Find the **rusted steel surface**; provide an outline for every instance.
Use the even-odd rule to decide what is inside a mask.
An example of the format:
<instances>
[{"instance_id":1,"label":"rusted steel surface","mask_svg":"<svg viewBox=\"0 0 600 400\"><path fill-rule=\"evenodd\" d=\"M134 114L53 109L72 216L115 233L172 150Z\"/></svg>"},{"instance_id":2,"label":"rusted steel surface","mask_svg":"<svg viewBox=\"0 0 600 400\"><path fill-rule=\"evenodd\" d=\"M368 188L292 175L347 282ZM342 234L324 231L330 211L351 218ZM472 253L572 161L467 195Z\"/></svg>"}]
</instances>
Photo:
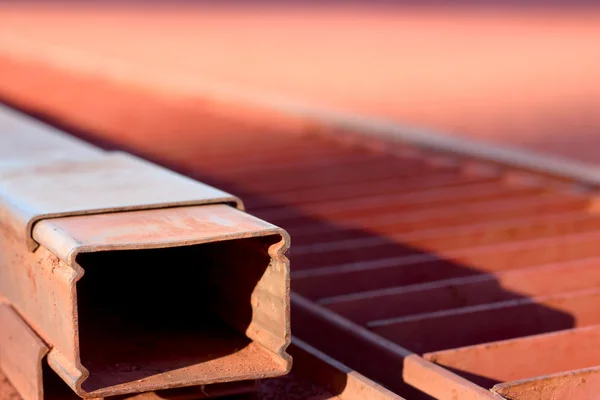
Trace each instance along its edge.
<instances>
[{"instance_id":1,"label":"rusted steel surface","mask_svg":"<svg viewBox=\"0 0 600 400\"><path fill-rule=\"evenodd\" d=\"M536 298L526 298L462 308L369 322L366 324L370 329L390 339L418 352L426 352L481 343L566 329L574 326L579 327L600 323L600 315L596 312L600 304L600 289L594 288L589 290Z\"/></svg>"},{"instance_id":2,"label":"rusted steel surface","mask_svg":"<svg viewBox=\"0 0 600 400\"><path fill-rule=\"evenodd\" d=\"M532 378L511 382L496 385L492 390L497 393L510 400L516 399L521 400L568 400L572 399L583 400L592 400L597 399L600 392L600 367L594 367L590 368L564 372L551 375Z\"/></svg>"},{"instance_id":3,"label":"rusted steel surface","mask_svg":"<svg viewBox=\"0 0 600 400\"><path fill-rule=\"evenodd\" d=\"M425 358L454 371L464 376L479 377L487 383L504 382L523 379L528 377L546 375L566 371L587 368L600 365L600 326L595 325L589 327L570 329L544 334L536 335L460 348L425 354Z\"/></svg>"},{"instance_id":4,"label":"rusted steel surface","mask_svg":"<svg viewBox=\"0 0 600 400\"><path fill-rule=\"evenodd\" d=\"M392 288L326 298L319 300L320 304L337 313L360 323L366 323L374 320L405 316L516 299L524 295L536 297L569 291L600 287L600 258L588 259L524 269L511 270L494 274L484 274ZM379 307L384 302L387 307Z\"/></svg>"},{"instance_id":5,"label":"rusted steel surface","mask_svg":"<svg viewBox=\"0 0 600 400\"><path fill-rule=\"evenodd\" d=\"M42 371L42 361L49 350L46 345L31 329L7 303L0 302L0 368L16 388L24 400L44 400L44 389Z\"/></svg>"},{"instance_id":6,"label":"rusted steel surface","mask_svg":"<svg viewBox=\"0 0 600 400\"><path fill-rule=\"evenodd\" d=\"M242 208L242 202L233 196L124 153L95 152L91 158L87 156L87 145L82 148L83 154L79 153L79 146L75 143L66 142L73 148L58 157L47 158L42 157L26 162L29 156L27 151L30 141L23 141L18 131L12 132L9 124L3 137L1 143L5 142L22 156L20 165L13 166L14 160L5 165L0 162L0 205L3 210L3 225L21 235L31 249L36 247L31 235L33 225L43 219L65 216L129 210L216 203L233 203ZM41 138L54 138L53 132L42 132ZM55 146L62 149L63 141L58 141ZM19 119L18 115L10 115L13 119Z\"/></svg>"},{"instance_id":7,"label":"rusted steel surface","mask_svg":"<svg viewBox=\"0 0 600 400\"><path fill-rule=\"evenodd\" d=\"M145 391L154 388L194 385L281 375L289 369L289 360L284 351L289 341L289 320L287 260L283 254L287 248L287 235L281 230L225 205L128 212L121 226L113 223L121 214L66 217L41 221L34 229L34 237L41 247L33 254L16 239L5 233L0 289L45 340L53 345L47 359L52 367L78 394L95 397ZM160 266L180 258L219 266L196 272L182 266L178 275L165 274ZM192 321L164 332L160 324L168 326L183 318ZM149 297L153 290L163 292L169 301ZM204 310L205 317L190 317L193 307ZM140 353L139 341L142 336L148 349ZM111 294L105 293L106 284L111 286ZM155 315L147 315L146 309L154 310ZM172 317L161 315L171 309ZM235 328L227 328L220 320Z\"/></svg>"},{"instance_id":8,"label":"rusted steel surface","mask_svg":"<svg viewBox=\"0 0 600 400\"><path fill-rule=\"evenodd\" d=\"M295 364L294 371L302 376L306 377L328 389L331 393L335 393L342 400L369 399L377 400L392 399L396 399L400 400L401 398L390 391L366 378L362 375L336 360L299 339L294 339L290 352L294 359Z\"/></svg>"},{"instance_id":9,"label":"rusted steel surface","mask_svg":"<svg viewBox=\"0 0 600 400\"><path fill-rule=\"evenodd\" d=\"M93 107L84 103L78 113L69 109L69 98L43 104L44 109L80 127L89 127L88 136L131 150L247 199L248 210L285 228L298 243L298 251L291 250L294 330L298 338L406 398L474 399L498 396L488 390L497 382L436 364L419 356L422 352L480 343L480 350L499 348L492 358L501 358L506 371L518 372L528 352L503 354L504 347L495 345L503 340L531 340L560 331L598 324L598 284L594 266L599 254L600 231L594 207L595 189L571 176L558 179L526 170L527 162L515 168L498 162L503 156L486 163L484 153L472 160L473 149L448 147L445 155L414 147L410 143L380 144L355 134L321 128L316 131L289 123L274 125L269 117L259 121L236 109L190 107L131 89L96 87L97 92L111 98L116 97L144 122L123 129L116 108L105 111L99 123ZM180 122L178 135L163 131L165 118ZM522 379L535 377L536 371L524 369ZM369 300L353 312L351 302Z\"/></svg>"},{"instance_id":10,"label":"rusted steel surface","mask_svg":"<svg viewBox=\"0 0 600 400\"><path fill-rule=\"evenodd\" d=\"M189 386L258 379L287 374L292 364L286 349L291 340L289 308L289 262L285 254L289 246L289 236L285 231L230 206L241 206L241 201L226 193L125 154L99 151L90 159L78 158L78 142L42 129L38 135L58 149L65 143L69 151L48 158L28 159L27 145L9 125L3 139L21 156L21 163L0 166L1 235L0 240L0 296L10 303L49 348L47 363L81 397L103 397ZM3 364L10 379L15 378L17 389L30 399L41 385L25 385L15 358L6 348L18 350L19 346L9 344L14 334L10 332L3 340ZM41 356L21 351L30 358L23 364L32 379L30 362L41 370ZM19 116L11 111L4 120L18 125ZM163 267L174 264L172 272ZM36 130L40 124L29 121Z\"/></svg>"},{"instance_id":11,"label":"rusted steel surface","mask_svg":"<svg viewBox=\"0 0 600 400\"><path fill-rule=\"evenodd\" d=\"M492 399L496 398L492 393L424 359L418 355L322 307L297 294L292 293L292 308L295 324L295 332L317 347L327 349L328 353L352 367L410 399L427 399L434 398L444 400L462 399L475 400ZM332 342L331 337L337 338Z\"/></svg>"},{"instance_id":12,"label":"rusted steel surface","mask_svg":"<svg viewBox=\"0 0 600 400\"><path fill-rule=\"evenodd\" d=\"M304 400L308 399L323 400L352 400L361 399L390 400L403 400L400 396L393 393L297 338L288 350L294 359L294 366L291 373L285 377L256 381L246 381L182 388L105 398L105 400L156 400L160 399L191 400L222 397L233 400ZM45 394L44 400L74 400L78 397L59 379L53 376L52 370L45 378L45 386L48 390ZM2 382L3 377L0 370L0 399L5 400L18 400L19 396L11 389L10 385Z\"/></svg>"},{"instance_id":13,"label":"rusted steel surface","mask_svg":"<svg viewBox=\"0 0 600 400\"><path fill-rule=\"evenodd\" d=\"M599 256L600 250L597 245L600 234L571 235L547 239L534 239L522 242L493 245L441 254L424 252L415 255L368 259L355 262L292 272L296 290L312 299L415 284L444 279L476 275L483 273L495 272L533 267L559 262L565 262ZM398 251L406 251L404 244L398 244ZM335 286L327 285L333 278L338 280Z\"/></svg>"}]
</instances>

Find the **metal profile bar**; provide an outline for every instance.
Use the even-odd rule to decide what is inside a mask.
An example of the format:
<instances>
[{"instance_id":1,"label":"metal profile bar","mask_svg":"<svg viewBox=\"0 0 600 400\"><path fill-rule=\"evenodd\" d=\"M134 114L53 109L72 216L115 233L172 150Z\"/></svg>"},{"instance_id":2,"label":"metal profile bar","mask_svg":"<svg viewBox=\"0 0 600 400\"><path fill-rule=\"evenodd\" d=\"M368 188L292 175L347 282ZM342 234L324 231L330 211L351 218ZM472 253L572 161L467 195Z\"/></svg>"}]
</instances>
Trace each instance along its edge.
<instances>
[{"instance_id":1,"label":"metal profile bar","mask_svg":"<svg viewBox=\"0 0 600 400\"><path fill-rule=\"evenodd\" d=\"M114 398L106 398L106 400L158 400L162 399L185 400L207 399L256 392L247 398L260 399L282 398L304 400L312 388L318 391L322 389L328 391L327 398L343 400L371 399L378 400L401 400L402 398L297 338L293 338L293 344L287 349L294 359L294 366L291 375L277 379L264 381L261 386L258 381L244 381L204 386L198 386L150 392L121 396ZM78 397L51 371L45 371L44 379L45 387L44 400L73 400Z\"/></svg>"},{"instance_id":2,"label":"metal profile bar","mask_svg":"<svg viewBox=\"0 0 600 400\"><path fill-rule=\"evenodd\" d=\"M375 195L362 198L355 198L305 204L298 206L301 211L317 215L325 215L331 219L340 219L350 216L355 217L367 215L376 212L389 212L393 210L405 212L418 211L428 207L446 205L451 202L457 204L463 204L475 201L524 197L534 194L541 194L547 190L534 186L512 186L508 188L490 180L486 180L453 187L445 187L405 193L396 193L392 195ZM262 217L270 220L292 222L296 216L285 209L271 209L256 213Z\"/></svg>"},{"instance_id":3,"label":"metal profile bar","mask_svg":"<svg viewBox=\"0 0 600 400\"><path fill-rule=\"evenodd\" d=\"M489 272L524 268L591 257L597 257L600 253L598 242L600 235L586 233L554 238L547 238L448 252L437 255L427 254L404 257L392 257L318 268L294 271L292 275L296 290L311 298L319 298L426 282L433 276L440 280ZM336 286L328 284L331 279L336 279Z\"/></svg>"},{"instance_id":4,"label":"metal profile bar","mask_svg":"<svg viewBox=\"0 0 600 400\"><path fill-rule=\"evenodd\" d=\"M162 400L166 399L173 400L189 400L210 399L231 396L244 395L255 393L259 387L259 381L252 380L250 381L240 381L209 385L194 386L160 390L150 392L138 393L102 398L95 398L92 400ZM69 386L45 364L44 367L44 400L79 400L81 398L73 392Z\"/></svg>"},{"instance_id":5,"label":"metal profile bar","mask_svg":"<svg viewBox=\"0 0 600 400\"><path fill-rule=\"evenodd\" d=\"M383 384L408 399L422 396L421 392L440 400L462 399L467 400L500 399L496 395L441 367L428 361L406 349L324 308L317 305L296 293L292 293L292 304L296 334L302 339L348 366ZM335 336L334 342L328 339ZM420 392L413 390L417 388Z\"/></svg>"},{"instance_id":6,"label":"metal profile bar","mask_svg":"<svg viewBox=\"0 0 600 400\"><path fill-rule=\"evenodd\" d=\"M293 372L322 385L341 400L356 400L361 399L384 400L402 400L402 398L369 379L298 338L294 338L289 351L294 358L294 367Z\"/></svg>"},{"instance_id":7,"label":"metal profile bar","mask_svg":"<svg viewBox=\"0 0 600 400\"><path fill-rule=\"evenodd\" d=\"M370 330L419 353L435 351L518 337L544 333L576 327L581 327L600 323L600 315L596 312L600 304L600 288L586 290L542 297L521 299L410 316L369 322L367 325Z\"/></svg>"},{"instance_id":8,"label":"metal profile bar","mask_svg":"<svg viewBox=\"0 0 600 400\"><path fill-rule=\"evenodd\" d=\"M3 256L0 272L0 290L41 337L52 347L48 355L50 365L76 393L83 397L99 397L166 388L261 378L286 374L291 361L284 351L289 342L288 263L283 254L287 248L287 234L282 230L226 205L211 205L56 218L41 221L34 227L34 237L41 245L32 253L16 238L2 240ZM137 337L142 337L154 351L142 356L134 351ZM185 268L192 261L212 267L205 271ZM166 274L163 265L170 264L184 275ZM161 327L182 324L181 328L163 332ZM150 288L170 299L155 298ZM217 349L222 353L219 358L207 357ZM185 335L191 328L193 336Z\"/></svg>"},{"instance_id":9,"label":"metal profile bar","mask_svg":"<svg viewBox=\"0 0 600 400\"><path fill-rule=\"evenodd\" d=\"M497 382L507 382L566 371L593 367L600 365L600 324L588 327L571 329L544 334L517 338L509 340L494 342L425 354L424 358L464 376L474 377L478 376L488 381Z\"/></svg>"},{"instance_id":10,"label":"metal profile bar","mask_svg":"<svg viewBox=\"0 0 600 400\"><path fill-rule=\"evenodd\" d=\"M208 385L196 386L162 390L137 394L105 398L103 399L98 398L93 400L162 400L166 399L173 400L192 400L211 399L223 397L243 395L256 392L259 389L260 381L254 380L249 381L242 381ZM65 400L59 397L55 400Z\"/></svg>"},{"instance_id":11,"label":"metal profile bar","mask_svg":"<svg viewBox=\"0 0 600 400\"><path fill-rule=\"evenodd\" d=\"M32 230L35 223L44 219L75 215L190 205L222 203L236 204L241 208L241 201L226 193L146 162L124 153L107 153L103 156L92 160L65 160L43 163L32 163L16 168L0 169L0 207L2 208L4 224L27 241L28 247L32 250L37 246L32 237Z\"/></svg>"},{"instance_id":12,"label":"metal profile bar","mask_svg":"<svg viewBox=\"0 0 600 400\"><path fill-rule=\"evenodd\" d=\"M365 323L369 321L476 305L516 299L525 296L541 296L591 288L600 286L600 258L587 259L515 270L503 271L493 274L484 274L385 289L324 298L318 301L319 304L358 323Z\"/></svg>"},{"instance_id":13,"label":"metal profile bar","mask_svg":"<svg viewBox=\"0 0 600 400\"><path fill-rule=\"evenodd\" d=\"M561 214L554 214L538 216L527 218L509 219L494 223L485 223L466 225L461 227L424 229L416 232L410 229L398 229L383 236L367 237L348 239L344 238L297 246L294 251L294 256L316 256L326 259L337 252L350 252L354 250L363 250L366 254L371 248L380 256L393 255L393 249L386 251L386 246L392 247L398 243L413 245L418 249L425 249L438 252L457 250L462 248L477 247L539 238L561 236L569 234L575 234L600 230L600 218L583 211L577 211ZM343 260L342 256L336 258Z\"/></svg>"},{"instance_id":14,"label":"metal profile bar","mask_svg":"<svg viewBox=\"0 0 600 400\"><path fill-rule=\"evenodd\" d=\"M291 340L289 317L289 262L285 254L289 246L289 236L285 231L230 206L243 207L238 198L126 154L105 152L60 135L14 113L0 113L1 130L8 129L0 140L10 144L13 158L0 164L0 298L5 299L50 348L47 359L53 370L81 397L102 397L188 386L251 380L287 374L292 364L286 349ZM49 157L30 157L29 148L34 150L37 137L49 147ZM14 125L25 131L30 125L36 133L30 135L33 142L22 139ZM29 379L39 379L39 374L30 374Z\"/></svg>"},{"instance_id":15,"label":"metal profile bar","mask_svg":"<svg viewBox=\"0 0 600 400\"><path fill-rule=\"evenodd\" d=\"M543 400L547 399L558 400L593 400L597 399L600 392L600 367L589 368L571 371L517 381L510 382L499 384L493 387L493 391L507 399L524 400Z\"/></svg>"},{"instance_id":16,"label":"metal profile bar","mask_svg":"<svg viewBox=\"0 0 600 400\"><path fill-rule=\"evenodd\" d=\"M294 235L295 243L311 242L315 234L324 235L328 237L338 237L342 232L361 227L378 232L392 231L397 227L402 230L410 227L415 230L436 226L458 227L466 225L488 221L492 222L512 218L574 211L586 209L590 199L582 196L565 195L554 193L550 195L536 195L526 198L484 202L472 202L467 209L463 209L459 215L454 204L432 208L410 213L384 213L369 217L347 218L343 221L336 221L336 225L324 227L317 223L288 227L290 233Z\"/></svg>"},{"instance_id":17,"label":"metal profile bar","mask_svg":"<svg viewBox=\"0 0 600 400\"><path fill-rule=\"evenodd\" d=\"M49 349L9 305L0 303L0 359L0 383L3 376L1 372L5 370L13 387L8 389L18 388L14 393L6 392L7 386L3 383L1 395L5 398L15 398L42 400L75 400L80 398L48 367L45 357ZM184 400L205 399L256 392L258 388L258 381L240 381L220 384L205 385L122 396L118 399L153 400L163 399ZM117 400L113 397L108 399ZM98 398L93 400L102 400Z\"/></svg>"}]
</instances>

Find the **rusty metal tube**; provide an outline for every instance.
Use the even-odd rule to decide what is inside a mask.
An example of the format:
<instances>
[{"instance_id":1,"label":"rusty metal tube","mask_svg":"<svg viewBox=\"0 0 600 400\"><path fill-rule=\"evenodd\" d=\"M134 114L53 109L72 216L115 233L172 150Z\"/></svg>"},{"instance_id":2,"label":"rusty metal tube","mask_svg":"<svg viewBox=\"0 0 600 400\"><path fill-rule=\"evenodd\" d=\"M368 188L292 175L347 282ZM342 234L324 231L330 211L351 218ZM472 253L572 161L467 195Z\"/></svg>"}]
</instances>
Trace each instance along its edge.
<instances>
[{"instance_id":1,"label":"rusty metal tube","mask_svg":"<svg viewBox=\"0 0 600 400\"><path fill-rule=\"evenodd\" d=\"M0 110L0 233L0 298L9 304L49 348L47 360L51 368L81 397L102 397L196 385L251 380L287 374L292 361L285 351L290 342L289 305L289 262L285 255L290 239L284 230L244 213L240 199L126 154L105 152L68 137L12 111Z\"/></svg>"}]
</instances>

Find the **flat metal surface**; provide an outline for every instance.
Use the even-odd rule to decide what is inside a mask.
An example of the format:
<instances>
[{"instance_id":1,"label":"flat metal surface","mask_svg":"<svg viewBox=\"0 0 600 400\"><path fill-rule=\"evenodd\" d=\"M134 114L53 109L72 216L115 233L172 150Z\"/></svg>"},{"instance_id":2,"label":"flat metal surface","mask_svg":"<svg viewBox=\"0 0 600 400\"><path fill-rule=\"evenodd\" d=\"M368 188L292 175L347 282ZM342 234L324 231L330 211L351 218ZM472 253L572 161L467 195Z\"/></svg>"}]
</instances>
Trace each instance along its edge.
<instances>
[{"instance_id":1,"label":"flat metal surface","mask_svg":"<svg viewBox=\"0 0 600 400\"><path fill-rule=\"evenodd\" d=\"M391 400L402 400L402 398L304 342L295 338L288 351L294 358L294 366L290 375L284 377L257 381L247 381L183 388L104 398L108 400L156 400L160 399L191 400L222 397L233 400L302 400L308 399L331 400L354 400L358 399ZM50 371L45 383L48 391L45 395L44 400L73 400L77 398L71 390ZM2 383L2 371L0 371L0 398L14 400L21 399L16 393L12 392L10 386Z\"/></svg>"},{"instance_id":2,"label":"flat metal surface","mask_svg":"<svg viewBox=\"0 0 600 400\"><path fill-rule=\"evenodd\" d=\"M227 205L216 204L203 206L173 207L163 210L143 210L121 213L111 213L49 219L37 223L32 234L35 240L63 261L75 266L77 254L102 251L121 250L152 249L194 245L203 243L248 238L257 236L278 235L287 242L289 238L281 228ZM276 255L282 258L287 245L282 244Z\"/></svg>"},{"instance_id":3,"label":"flat metal surface","mask_svg":"<svg viewBox=\"0 0 600 400\"><path fill-rule=\"evenodd\" d=\"M528 377L547 375L572 370L588 368L600 365L600 324L587 327L568 329L554 332L483 344L425 354L424 358L450 369L464 376L469 376L483 385L487 385L524 379Z\"/></svg>"},{"instance_id":4,"label":"flat metal surface","mask_svg":"<svg viewBox=\"0 0 600 400\"><path fill-rule=\"evenodd\" d=\"M592 400L597 399L600 391L600 366L590 368L559 373L552 375L531 378L519 381L508 382L494 386L492 390L497 393L510 400L568 400L572 399L583 400Z\"/></svg>"},{"instance_id":5,"label":"flat metal surface","mask_svg":"<svg viewBox=\"0 0 600 400\"><path fill-rule=\"evenodd\" d=\"M50 366L81 397L109 396L186 386L248 380L283 375L290 369L291 359L285 351L290 342L289 301L289 260L284 256L289 246L289 235L283 230L229 206L243 207L240 200L224 192L127 154L99 150L9 110L0 110L8 133L2 138L12 155L0 169L1 241L0 296L14 306L36 333L51 347L47 359ZM108 283L117 286L119 281L129 279L132 293L137 293L135 286L157 285L167 297L176 297L172 287L162 287L157 274L152 282L148 275L162 273L156 269L157 262L140 251L151 251L164 261L166 252L154 253L165 248L189 249L208 242L212 245L226 243L218 251L223 253L229 243L247 253L248 260L239 258L236 252L216 254L197 252L201 263L219 263L234 270L208 272L204 279L213 279L213 298L199 300L217 303L209 307L224 321L206 322L192 343L190 333L175 327L173 337L161 331L139 330L138 322L123 321L101 323L88 316L111 303L108 299L101 305L86 306L86 293L103 284L85 279L80 283L88 266L98 264L95 257L117 254L107 265L119 264L121 270L110 271L117 280ZM15 378L17 389L30 399L32 389L21 382L33 369L19 375L15 354L6 352L3 362L11 379ZM141 355L130 350L138 333L152 343L153 350ZM42 399L41 357L28 356L24 366L37 363L37 398ZM137 254L149 267L137 273L128 270L137 267L135 258ZM129 334L111 342L114 336L126 326ZM185 358L178 359L175 354L187 347ZM174 304L177 309L187 310L188 304ZM132 301L128 298L121 308L131 307ZM116 308L110 318L118 318L120 310ZM92 350L104 341L102 352ZM10 335L3 338L3 345L12 341ZM80 254L85 254L82 268Z\"/></svg>"},{"instance_id":6,"label":"flat metal surface","mask_svg":"<svg viewBox=\"0 0 600 400\"><path fill-rule=\"evenodd\" d=\"M119 211L217 203L228 203L242 206L240 200L222 191L180 175L124 153L110 153L98 159L82 161L58 161L50 164L32 165L21 168L0 171L0 198L4 222L27 242L29 249L34 249L36 244L31 235L34 224L43 219L72 215L94 214Z\"/></svg>"},{"instance_id":7,"label":"flat metal surface","mask_svg":"<svg viewBox=\"0 0 600 400\"><path fill-rule=\"evenodd\" d=\"M85 142L77 139L57 129L24 114L0 104L0 135L1 139L0 154L0 170L24 166L42 162L50 162L58 160L90 160L97 159L105 155L104 151Z\"/></svg>"}]
</instances>

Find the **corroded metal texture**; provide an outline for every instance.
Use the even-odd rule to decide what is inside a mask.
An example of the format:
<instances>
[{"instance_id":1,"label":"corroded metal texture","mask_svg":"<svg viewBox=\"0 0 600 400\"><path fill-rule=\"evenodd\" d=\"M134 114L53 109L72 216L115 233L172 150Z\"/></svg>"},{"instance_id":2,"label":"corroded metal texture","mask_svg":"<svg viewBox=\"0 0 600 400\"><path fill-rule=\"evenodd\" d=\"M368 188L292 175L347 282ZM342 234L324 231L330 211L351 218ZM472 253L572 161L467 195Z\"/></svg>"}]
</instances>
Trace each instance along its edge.
<instances>
[{"instance_id":1,"label":"corroded metal texture","mask_svg":"<svg viewBox=\"0 0 600 400\"><path fill-rule=\"evenodd\" d=\"M175 206L223 203L232 203L241 206L241 201L219 190L184 177L135 158L127 154L115 153L108 153L93 160L57 160L52 162L32 163L12 168L0 168L0 205L3 210L3 224L27 241L28 247L32 250L36 245L31 236L33 224L44 219L71 215L94 214L105 212L171 207Z\"/></svg>"},{"instance_id":2,"label":"corroded metal texture","mask_svg":"<svg viewBox=\"0 0 600 400\"><path fill-rule=\"evenodd\" d=\"M184 400L192 400L222 397L239 400L294 400L319 399L355 400L359 399L390 400L402 400L402 398L302 341L295 338L288 351L294 358L294 366L291 373L283 377L257 381L242 381L203 386L197 386L104 398L107 400L156 400L161 399ZM44 400L74 400L78 398L65 383L56 376L52 370L45 371L44 380L45 389ZM0 370L0 399L18 400L18 396L4 381Z\"/></svg>"},{"instance_id":3,"label":"corroded metal texture","mask_svg":"<svg viewBox=\"0 0 600 400\"><path fill-rule=\"evenodd\" d=\"M68 98L44 103L43 107L79 126L92 129L87 136L118 148L136 149L141 155L166 163L187 174L241 195L250 211L287 229L298 244L291 253L293 282L292 309L296 337L406 398L473 399L497 398L504 380L526 380L539 389L547 386L546 374L564 374L569 368L593 368L595 360L593 352L566 340L563 350L578 355L581 365L562 358L547 363L551 371L536 369L526 359L538 342L543 353L553 348L546 335L557 334L558 339L599 326L596 262L600 254L600 235L593 179L583 183L574 176L553 177L548 167L543 174L526 169L540 159L511 165L505 156L486 161L485 153L448 147L445 153L406 139L392 143L374 135L367 138L355 127L369 128L363 124L332 125L294 120L275 126L269 118L257 122L238 109L198 108L196 103L178 103L129 88L96 86L96 93L118 98L146 122L123 129L117 108L102 115L102 125L92 118L95 109L90 104L72 112ZM186 121L180 136L164 132L151 122ZM483 366L479 376L477 363L459 359L474 353ZM456 359L446 361L440 356L456 347ZM441 357L421 357L421 353L433 351ZM499 363L498 376L490 373L495 362ZM511 351L513 340L523 344ZM443 151L443 143L435 142L434 147ZM29 104L46 101L28 98ZM164 112L164 103L173 107Z\"/></svg>"},{"instance_id":4,"label":"corroded metal texture","mask_svg":"<svg viewBox=\"0 0 600 400\"><path fill-rule=\"evenodd\" d=\"M460 348L425 354L425 358L447 368L451 369L464 376L478 376L478 383L485 384L492 382L509 382L537 376L549 375L566 371L588 368L600 365L600 325L594 325L589 327L570 329L544 334L482 344ZM518 358L518 369L514 364Z\"/></svg>"},{"instance_id":5,"label":"corroded metal texture","mask_svg":"<svg viewBox=\"0 0 600 400\"><path fill-rule=\"evenodd\" d=\"M0 302L0 369L6 372L8 378L17 389L24 400L44 400L44 389L42 371L42 361L49 349L46 345L17 314L9 304Z\"/></svg>"},{"instance_id":6,"label":"corroded metal texture","mask_svg":"<svg viewBox=\"0 0 600 400\"><path fill-rule=\"evenodd\" d=\"M2 243L3 263L0 272L0 290L42 338L53 346L47 358L51 366L80 396L94 397L146 391L150 389L213 383L281 375L288 371L290 361L284 350L289 342L289 279L287 261L284 255L288 240L284 231L226 205L214 205L59 218L42 221L34 227L34 237L41 247L32 253L16 239L5 233ZM172 264L173 272L164 269Z\"/></svg>"},{"instance_id":7,"label":"corroded metal texture","mask_svg":"<svg viewBox=\"0 0 600 400\"><path fill-rule=\"evenodd\" d=\"M283 230L240 211L242 201L224 192L126 154L90 150L89 146L19 117L15 112L2 114L3 141L13 150L11 161L0 165L0 297L13 307L34 332L11 345L17 328L2 333L3 367L26 398L41 398L41 360L47 349L34 344L49 345L47 363L80 397L104 397L180 387L260 379L287 374L292 360L285 350L290 343L289 262L285 254L289 246L289 235ZM50 158L32 158L27 149L31 143L20 136L20 129L27 131L28 122L35 134L24 134L49 145ZM27 359L21 367L14 352L24 346L35 347L29 352L21 351Z\"/></svg>"}]
</instances>

